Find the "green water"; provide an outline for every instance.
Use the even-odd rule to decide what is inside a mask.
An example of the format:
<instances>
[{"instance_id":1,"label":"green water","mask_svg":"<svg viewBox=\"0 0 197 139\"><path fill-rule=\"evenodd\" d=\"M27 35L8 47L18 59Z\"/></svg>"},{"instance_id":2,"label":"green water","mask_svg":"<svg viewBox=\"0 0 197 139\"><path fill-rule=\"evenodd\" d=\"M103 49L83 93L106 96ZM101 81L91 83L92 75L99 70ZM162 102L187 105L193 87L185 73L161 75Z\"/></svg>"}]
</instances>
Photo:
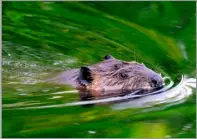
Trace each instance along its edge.
<instances>
[{"instance_id":1,"label":"green water","mask_svg":"<svg viewBox=\"0 0 197 139\"><path fill-rule=\"evenodd\" d=\"M130 137L196 137L196 101L195 88L192 95L184 102L164 109L165 105L158 109L134 108L119 110L112 109L110 104L106 105L97 105L90 107L77 106L36 109L16 109L20 108L34 106L46 106L55 105L78 101L78 95L74 93L55 94L55 93L74 89L68 86L53 85L39 82L45 79L67 69L94 64L102 60L104 55L110 54L119 59L129 61L137 61L146 65L154 70L159 72L164 76L170 76L176 84L179 81L178 76L183 75L194 78L196 77L196 23L195 2L3 2L2 33L3 42L2 53L2 131L3 137L101 137L120 137L118 138Z\"/></svg>"}]
</instances>

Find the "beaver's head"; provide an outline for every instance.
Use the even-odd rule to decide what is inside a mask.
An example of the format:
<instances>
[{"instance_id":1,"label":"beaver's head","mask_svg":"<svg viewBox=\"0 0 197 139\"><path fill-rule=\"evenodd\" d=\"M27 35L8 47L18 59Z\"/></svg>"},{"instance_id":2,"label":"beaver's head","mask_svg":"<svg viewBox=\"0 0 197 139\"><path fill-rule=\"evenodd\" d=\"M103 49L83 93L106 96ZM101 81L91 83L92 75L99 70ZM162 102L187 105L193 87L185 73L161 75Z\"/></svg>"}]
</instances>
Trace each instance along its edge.
<instances>
[{"instance_id":1,"label":"beaver's head","mask_svg":"<svg viewBox=\"0 0 197 139\"><path fill-rule=\"evenodd\" d=\"M147 93L160 88L163 86L163 81L161 75L155 72L148 68L143 64L142 64L135 62L128 62L119 60L109 55L107 55L106 57L105 55L105 60L99 63L89 67L81 67L78 79L77 79L80 86L79 88L86 92L89 92L92 96L99 97L109 96L116 95L122 95L134 92L139 90L142 93Z\"/></svg>"}]
</instances>

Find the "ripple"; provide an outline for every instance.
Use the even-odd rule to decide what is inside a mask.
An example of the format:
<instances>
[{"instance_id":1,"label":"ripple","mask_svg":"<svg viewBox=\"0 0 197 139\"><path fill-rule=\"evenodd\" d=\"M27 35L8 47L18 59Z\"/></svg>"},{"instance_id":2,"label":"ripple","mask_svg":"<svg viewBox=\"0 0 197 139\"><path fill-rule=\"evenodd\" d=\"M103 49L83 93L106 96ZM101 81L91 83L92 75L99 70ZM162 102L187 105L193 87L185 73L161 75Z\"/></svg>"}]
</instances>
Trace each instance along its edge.
<instances>
[{"instance_id":1,"label":"ripple","mask_svg":"<svg viewBox=\"0 0 197 139\"><path fill-rule=\"evenodd\" d=\"M152 107L157 105L166 104L170 104L167 106L169 106L181 103L185 101L188 97L192 95L192 88L196 88L195 83L196 85L196 79L192 78L187 79L185 76L182 76L182 79L179 84L172 88L168 90L158 94L146 96L138 99L127 102L122 103L118 104L114 104L112 107L112 108L117 110L131 108L141 108Z\"/></svg>"},{"instance_id":2,"label":"ripple","mask_svg":"<svg viewBox=\"0 0 197 139\"><path fill-rule=\"evenodd\" d=\"M58 99L64 97L62 96L54 96L50 98L47 99Z\"/></svg>"},{"instance_id":3,"label":"ripple","mask_svg":"<svg viewBox=\"0 0 197 139\"><path fill-rule=\"evenodd\" d=\"M188 97L192 95L192 88L196 88L195 83L196 85L196 79L192 78L187 78L183 75L182 78L180 82L174 87L172 87L174 83L171 79L169 84L165 86L165 87L161 89L148 94L142 95L136 95L138 91L128 95L120 97L113 97L104 99L85 101L81 101L68 103L52 105L36 106L29 107L15 108L18 109L37 109L54 108L58 107L75 106L79 105L96 104L101 104L117 102L111 106L112 109L117 110L132 108L151 108L158 105L165 104L169 104L164 107L163 107L159 109L163 109L167 106L169 106L181 103L185 101ZM56 94L72 93L76 93L75 90L70 90L72 91L67 91L52 93L58 95ZM60 97L53 96L53 97L49 99L56 99ZM168 77L164 77L164 80L169 79L171 78Z\"/></svg>"}]
</instances>

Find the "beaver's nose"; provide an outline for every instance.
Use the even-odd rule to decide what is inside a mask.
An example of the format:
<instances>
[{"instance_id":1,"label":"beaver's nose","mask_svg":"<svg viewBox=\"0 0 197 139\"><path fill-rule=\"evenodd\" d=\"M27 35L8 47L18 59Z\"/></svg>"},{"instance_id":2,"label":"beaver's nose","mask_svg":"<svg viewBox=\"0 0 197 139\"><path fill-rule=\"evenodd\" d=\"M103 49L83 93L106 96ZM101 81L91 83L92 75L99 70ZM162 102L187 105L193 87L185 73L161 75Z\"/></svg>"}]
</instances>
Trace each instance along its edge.
<instances>
[{"instance_id":1,"label":"beaver's nose","mask_svg":"<svg viewBox=\"0 0 197 139\"><path fill-rule=\"evenodd\" d=\"M152 81L151 86L153 87L157 87L158 81L154 79L151 79L151 83Z\"/></svg>"},{"instance_id":2,"label":"beaver's nose","mask_svg":"<svg viewBox=\"0 0 197 139\"><path fill-rule=\"evenodd\" d=\"M162 87L163 85L163 81L161 77L155 76L151 78L151 86L154 87Z\"/></svg>"}]
</instances>

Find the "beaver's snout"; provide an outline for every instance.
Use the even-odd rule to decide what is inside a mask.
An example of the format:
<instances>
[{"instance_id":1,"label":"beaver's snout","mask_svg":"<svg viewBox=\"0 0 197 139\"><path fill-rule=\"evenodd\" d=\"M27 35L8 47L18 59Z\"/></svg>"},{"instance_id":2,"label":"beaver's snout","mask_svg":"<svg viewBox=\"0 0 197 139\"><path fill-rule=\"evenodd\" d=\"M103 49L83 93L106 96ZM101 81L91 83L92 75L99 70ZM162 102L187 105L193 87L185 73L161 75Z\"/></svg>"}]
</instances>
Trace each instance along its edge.
<instances>
[{"instance_id":1,"label":"beaver's snout","mask_svg":"<svg viewBox=\"0 0 197 139\"><path fill-rule=\"evenodd\" d=\"M150 82L151 87L156 88L154 89L159 89L163 87L164 85L162 77L159 75L153 75L155 76L151 77L151 84Z\"/></svg>"}]
</instances>

